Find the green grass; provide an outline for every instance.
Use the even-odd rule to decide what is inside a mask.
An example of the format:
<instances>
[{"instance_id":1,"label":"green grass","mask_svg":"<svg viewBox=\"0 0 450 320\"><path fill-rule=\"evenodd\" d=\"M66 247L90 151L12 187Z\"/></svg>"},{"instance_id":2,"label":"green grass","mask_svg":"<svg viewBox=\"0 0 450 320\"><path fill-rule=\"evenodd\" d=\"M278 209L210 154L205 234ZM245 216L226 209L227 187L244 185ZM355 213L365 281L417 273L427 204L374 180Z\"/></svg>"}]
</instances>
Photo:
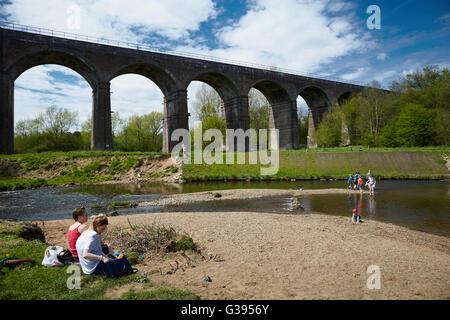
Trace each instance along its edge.
<instances>
[{"instance_id":1,"label":"green grass","mask_svg":"<svg viewBox=\"0 0 450 320\"><path fill-rule=\"evenodd\" d=\"M111 180L115 174L123 174L142 162L142 157L152 157L158 155L169 156L169 153L153 152L115 152L93 151L77 151L73 152L59 152L37 153L4 155L0 155L0 160L9 163L0 167L0 191L9 190L29 189L47 186L71 185L75 184L96 183ZM59 175L53 178L47 179L28 179L18 176L14 176L11 172L22 169L26 171L37 170L38 174L53 168L60 168ZM81 159L89 159L93 161L79 168L76 161ZM97 174L104 168L106 169L102 175Z\"/></svg>"},{"instance_id":2,"label":"green grass","mask_svg":"<svg viewBox=\"0 0 450 320\"><path fill-rule=\"evenodd\" d=\"M136 292L132 290L122 295L120 299L125 300L199 300L198 296L188 291L178 289L171 287L161 287L152 291Z\"/></svg>"},{"instance_id":3,"label":"green grass","mask_svg":"<svg viewBox=\"0 0 450 320\"><path fill-rule=\"evenodd\" d=\"M132 208L137 206L138 204L137 202L127 201L114 201L108 208L108 210L113 210L117 208Z\"/></svg>"},{"instance_id":4,"label":"green grass","mask_svg":"<svg viewBox=\"0 0 450 320\"><path fill-rule=\"evenodd\" d=\"M170 155L170 153L156 152L129 152L107 151L72 151L68 152L54 152L32 153L28 153L5 155L0 155L0 158L13 160L14 159L32 163L33 161L37 161L37 164L46 163L51 160L58 160L58 161L62 159L68 161L77 159L82 158L93 158L97 157L108 158L116 156L145 156L166 155Z\"/></svg>"},{"instance_id":5,"label":"green grass","mask_svg":"<svg viewBox=\"0 0 450 320\"><path fill-rule=\"evenodd\" d=\"M348 175L356 171L365 172L370 168L377 177L388 179L441 179L450 178L443 155L450 156L450 147L445 146L413 148L372 148L353 146L351 151L349 147L285 150L280 150L280 165L277 173L269 176L261 174L261 168L267 166L259 164L248 164L249 153L244 154L246 159L244 164L226 164L226 155L224 154L224 164L183 164L183 179L187 181L232 180L275 180L331 178L336 179L345 179ZM0 160L8 160L8 167L0 166L0 191L39 188L38 187L95 183L112 180L115 174L123 174L139 164L142 160L142 156L171 155L166 153L83 151L74 152L56 152L29 154L0 155ZM11 171L20 169L27 170L47 170L58 165L61 170L58 176L48 179L27 179L16 176L11 176ZM178 167L173 166L160 173L151 172L147 174L147 178L159 178L178 171ZM89 158L93 161L81 167L77 166L76 159ZM238 154L236 152L233 159L237 159ZM103 168L102 175L97 174Z\"/></svg>"},{"instance_id":6,"label":"green grass","mask_svg":"<svg viewBox=\"0 0 450 320\"><path fill-rule=\"evenodd\" d=\"M245 153L245 164L226 164L226 154L222 164L183 164L183 178L187 181L232 180L278 180L301 179L346 179L349 174L353 174L357 171L366 173L370 168L377 178L392 179L444 179L450 177L443 155L450 156L450 147L399 148L372 148L368 151L350 151L346 148L336 148L300 150L280 150L279 155L279 169L275 175L261 175L261 168L269 166L259 163L249 165L249 153ZM237 153L233 157L237 159Z\"/></svg>"},{"instance_id":7,"label":"green grass","mask_svg":"<svg viewBox=\"0 0 450 320\"><path fill-rule=\"evenodd\" d=\"M106 299L105 294L107 289L133 283L144 284L144 291L136 292L130 290L118 299L150 299L154 300L185 299L198 299L199 297L194 293L174 288L156 287L151 283L150 279L140 274L133 274L114 279L109 279L104 276L94 275L81 275L81 289L75 289L71 290L67 288L67 278L72 275L66 273L68 266L60 267L45 267L41 264L47 244L39 240L27 240L23 238L24 234L24 224L0 220L0 259L8 255L12 257L34 259L36 264L23 264L11 269L0 266L0 300L91 300Z\"/></svg>"}]
</instances>

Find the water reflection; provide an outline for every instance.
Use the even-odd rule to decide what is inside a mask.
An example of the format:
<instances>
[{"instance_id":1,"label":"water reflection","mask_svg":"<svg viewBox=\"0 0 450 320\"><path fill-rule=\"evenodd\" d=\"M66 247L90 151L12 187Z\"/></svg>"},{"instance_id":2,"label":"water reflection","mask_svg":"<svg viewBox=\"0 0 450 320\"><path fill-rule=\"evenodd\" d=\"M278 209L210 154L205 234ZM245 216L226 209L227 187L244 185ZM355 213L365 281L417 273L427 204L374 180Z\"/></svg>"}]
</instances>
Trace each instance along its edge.
<instances>
[{"instance_id":1,"label":"water reflection","mask_svg":"<svg viewBox=\"0 0 450 320\"><path fill-rule=\"evenodd\" d=\"M376 204L375 197L376 196L372 195L370 196L369 197L369 215L371 219L373 219L376 211Z\"/></svg>"},{"instance_id":2,"label":"water reflection","mask_svg":"<svg viewBox=\"0 0 450 320\"><path fill-rule=\"evenodd\" d=\"M387 222L443 235L450 236L450 218L449 201L450 183L437 181L400 181L378 181L375 197L364 194L328 194L301 196L294 199L290 197L269 197L260 199L240 200L217 200L213 202L186 204L180 206L142 207L118 210L120 214L131 214L149 212L189 211L242 211L265 212L285 214L321 213L351 217L352 210L356 209L363 219ZM50 188L4 192L0 192L0 219L37 220L65 219L71 216L73 208L83 203L88 209L95 205L108 205L115 201L133 201L137 202L148 201L170 194L189 192L243 188L261 188L296 189L300 183L304 190L312 189L347 188L344 181L329 181L323 182L313 181L287 182L225 182L177 184L172 185L160 184L129 184L93 185L65 188Z\"/></svg>"}]
</instances>

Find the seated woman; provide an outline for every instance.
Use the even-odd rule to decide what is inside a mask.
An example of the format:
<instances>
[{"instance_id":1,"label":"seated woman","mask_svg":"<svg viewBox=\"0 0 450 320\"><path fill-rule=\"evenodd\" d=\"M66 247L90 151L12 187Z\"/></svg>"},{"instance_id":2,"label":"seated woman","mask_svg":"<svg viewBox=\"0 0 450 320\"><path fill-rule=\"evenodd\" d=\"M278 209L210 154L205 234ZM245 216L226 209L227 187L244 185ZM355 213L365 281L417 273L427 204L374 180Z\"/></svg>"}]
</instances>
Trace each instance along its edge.
<instances>
[{"instance_id":1,"label":"seated woman","mask_svg":"<svg viewBox=\"0 0 450 320\"><path fill-rule=\"evenodd\" d=\"M103 264L114 261L102 252L102 246L100 238L100 234L106 230L108 225L108 218L104 215L94 217L88 230L87 230L81 234L76 243L77 252L82 269L84 274L103 274Z\"/></svg>"},{"instance_id":2,"label":"seated woman","mask_svg":"<svg viewBox=\"0 0 450 320\"><path fill-rule=\"evenodd\" d=\"M82 233L88 229L88 226L84 224L88 221L88 216L84 206L75 208L72 214L75 223L69 227L67 236L68 238L69 248L73 258L74 258L74 261L78 261L78 256L76 248L76 244L77 240Z\"/></svg>"}]
</instances>

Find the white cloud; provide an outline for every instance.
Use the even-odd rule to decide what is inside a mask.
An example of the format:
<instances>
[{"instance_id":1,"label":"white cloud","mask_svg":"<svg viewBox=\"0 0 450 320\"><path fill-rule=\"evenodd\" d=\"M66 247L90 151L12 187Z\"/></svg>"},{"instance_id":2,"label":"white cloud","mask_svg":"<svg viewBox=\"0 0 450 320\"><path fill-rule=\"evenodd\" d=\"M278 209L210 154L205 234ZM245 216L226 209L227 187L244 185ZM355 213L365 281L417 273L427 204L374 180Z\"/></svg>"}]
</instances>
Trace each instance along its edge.
<instances>
[{"instance_id":1,"label":"white cloud","mask_svg":"<svg viewBox=\"0 0 450 320\"><path fill-rule=\"evenodd\" d=\"M301 71L318 71L323 64L330 62L335 58L355 52L362 52L371 45L363 36L364 28L356 26L352 15L347 13L343 16L327 17L328 1L260 0L234 25L222 28L217 34L221 42L223 49L210 51L212 54L240 60L253 62Z\"/></svg>"},{"instance_id":2,"label":"white cloud","mask_svg":"<svg viewBox=\"0 0 450 320\"><path fill-rule=\"evenodd\" d=\"M330 2L327 6L327 11L335 13L336 12L341 12L349 10L354 8L355 6L355 4L350 2L338 1L330 1Z\"/></svg>"},{"instance_id":3,"label":"white cloud","mask_svg":"<svg viewBox=\"0 0 450 320\"><path fill-rule=\"evenodd\" d=\"M378 74L373 77L374 79L381 83L386 79L392 78L394 76L398 74L399 73L395 70L387 70Z\"/></svg>"},{"instance_id":4,"label":"white cloud","mask_svg":"<svg viewBox=\"0 0 450 320\"><path fill-rule=\"evenodd\" d=\"M20 120L35 118L41 111L42 112L51 105L67 109L72 112L77 112L81 122L87 119L91 112L92 102L92 89L84 79L75 72L67 68L55 65L45 65L32 68L25 72L15 81L14 112L14 119L16 124ZM70 80L62 81L55 80L62 75L70 76Z\"/></svg>"},{"instance_id":5,"label":"white cloud","mask_svg":"<svg viewBox=\"0 0 450 320\"><path fill-rule=\"evenodd\" d=\"M387 54L383 52L383 53L378 54L376 58L377 60L384 61L388 56Z\"/></svg>"},{"instance_id":6,"label":"white cloud","mask_svg":"<svg viewBox=\"0 0 450 320\"><path fill-rule=\"evenodd\" d=\"M157 0L129 0L125 1L119 0L48 0L44 1L24 0L15 0L3 7L4 12L11 15L9 20L17 23L56 30L131 42L135 42L141 39L146 33L153 32L171 39L179 39L188 35L188 31L198 29L200 23L216 16L216 10L214 4L211 0L182 1L172 0L161 1ZM70 26L72 21L79 21L79 28L74 29ZM71 11L73 7L79 8L79 10ZM74 19L79 11L79 19Z\"/></svg>"},{"instance_id":7,"label":"white cloud","mask_svg":"<svg viewBox=\"0 0 450 320\"><path fill-rule=\"evenodd\" d=\"M353 80L361 77L365 75L369 72L370 68L366 67L360 67L355 71L350 73L344 74L341 77L346 80Z\"/></svg>"},{"instance_id":8,"label":"white cloud","mask_svg":"<svg viewBox=\"0 0 450 320\"><path fill-rule=\"evenodd\" d=\"M223 58L275 66L305 72L321 72L324 66L338 58L365 51L373 45L364 24L357 20L353 12L354 4L347 2L333 2L326 0L313 1L307 0L265 0L251 1L245 14L232 25L215 26L216 35L221 47L211 49L199 41L188 37L189 31L198 30L200 23L216 18L219 11L211 0L185 1L147 1L81 0L77 1L59 0L50 0L42 2L27 0L16 0L2 9L11 15L9 19L19 23L52 29L133 42L141 41L147 34L156 33L164 38L160 40L178 40L179 45L173 49ZM36 68L30 75L24 74L26 81L16 83L16 105L29 104L23 113L16 113L16 119L20 119L48 106L49 101L74 111L79 109L80 121L89 116L91 112L91 89L80 76L76 74L79 80L70 83L57 81L52 76L52 70L45 66ZM112 108L124 117L134 114L143 114L154 110L163 111L163 96L159 89L150 81L142 77L127 75L113 80L111 84L112 94ZM73 5L78 5L80 9L80 30L70 30L67 24L68 14L67 9ZM360 68L355 72L346 74L344 79L351 80L356 79L369 68ZM199 83L188 87L189 99L194 99ZM48 93L27 90L24 88L34 88L34 90L48 90ZM58 72L71 73L65 67Z\"/></svg>"},{"instance_id":9,"label":"white cloud","mask_svg":"<svg viewBox=\"0 0 450 320\"><path fill-rule=\"evenodd\" d=\"M127 74L117 77L111 81L111 107L112 111L119 112L121 118L127 118L133 115L142 115L155 111L163 113L164 109L164 95L156 84L143 76L131 74Z\"/></svg>"}]
</instances>

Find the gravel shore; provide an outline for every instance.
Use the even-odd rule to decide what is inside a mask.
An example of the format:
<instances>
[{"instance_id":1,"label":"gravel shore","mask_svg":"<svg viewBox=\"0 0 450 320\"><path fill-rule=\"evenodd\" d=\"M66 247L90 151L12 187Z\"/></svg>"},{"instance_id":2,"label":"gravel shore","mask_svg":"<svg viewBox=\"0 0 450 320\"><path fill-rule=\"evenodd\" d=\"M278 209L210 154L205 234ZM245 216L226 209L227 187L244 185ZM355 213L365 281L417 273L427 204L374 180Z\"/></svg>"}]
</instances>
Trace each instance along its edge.
<instances>
[{"instance_id":1,"label":"gravel shore","mask_svg":"<svg viewBox=\"0 0 450 320\"><path fill-rule=\"evenodd\" d=\"M340 193L345 194L350 193L359 194L360 191L341 189L318 189L306 190L284 189L237 189L219 190L200 192L168 195L154 200L139 203L139 206L164 205L181 205L187 203L191 203L207 201L229 200L236 199L248 199L263 198L273 196L289 196L296 197L304 195L319 194L335 194ZM220 197L215 196L218 193ZM364 193L368 193L366 190Z\"/></svg>"}]
</instances>

